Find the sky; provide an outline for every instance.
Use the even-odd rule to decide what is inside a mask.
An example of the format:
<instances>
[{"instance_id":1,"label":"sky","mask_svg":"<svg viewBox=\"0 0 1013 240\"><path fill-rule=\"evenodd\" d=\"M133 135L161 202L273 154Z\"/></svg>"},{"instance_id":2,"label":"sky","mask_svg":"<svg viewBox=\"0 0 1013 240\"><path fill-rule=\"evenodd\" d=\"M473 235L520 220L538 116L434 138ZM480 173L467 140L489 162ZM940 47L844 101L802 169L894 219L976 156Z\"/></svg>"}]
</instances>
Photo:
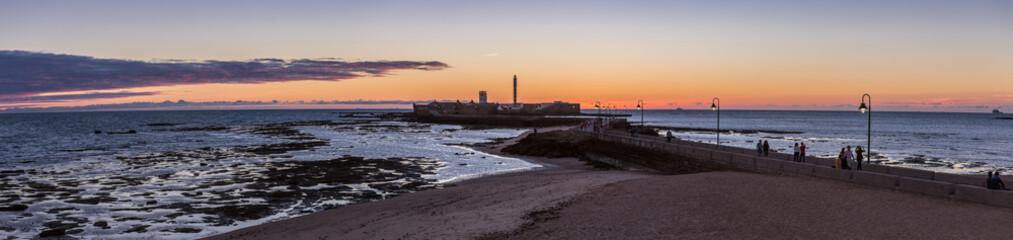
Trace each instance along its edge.
<instances>
[{"instance_id":1,"label":"sky","mask_svg":"<svg viewBox=\"0 0 1013 240\"><path fill-rule=\"evenodd\" d=\"M522 102L569 101L592 109L595 101L632 109L642 99L648 109L708 108L713 97L721 98L722 109L856 110L865 92L872 96L874 110L989 112L994 108L1013 109L1013 0L827 1L820 0L718 1L178 1L0 1L0 109L35 107L65 107L146 102L325 101L339 102L349 107L410 107L410 102L433 100L477 100L478 91L488 91L490 101L512 102L512 76L519 79L518 99ZM281 108L303 106L289 103Z\"/></svg>"}]
</instances>

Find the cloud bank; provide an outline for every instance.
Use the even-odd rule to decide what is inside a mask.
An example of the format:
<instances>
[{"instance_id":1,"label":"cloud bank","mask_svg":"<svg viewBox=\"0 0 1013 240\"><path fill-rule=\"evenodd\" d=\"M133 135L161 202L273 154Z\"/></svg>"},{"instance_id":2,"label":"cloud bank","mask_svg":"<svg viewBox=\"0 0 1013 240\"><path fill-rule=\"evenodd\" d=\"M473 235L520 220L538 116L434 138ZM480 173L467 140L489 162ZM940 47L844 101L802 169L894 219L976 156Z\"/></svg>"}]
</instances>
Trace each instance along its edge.
<instances>
[{"instance_id":1,"label":"cloud bank","mask_svg":"<svg viewBox=\"0 0 1013 240\"><path fill-rule=\"evenodd\" d=\"M0 50L0 98L22 98L44 93L116 89L141 87L215 83L261 83L305 80L336 81L367 76L383 76L397 70L439 70L450 67L446 64L436 61L368 61L350 62L332 58L320 59L257 59L246 61L183 61L179 60L161 61L145 61L114 59L103 59L86 56L4 50Z\"/></svg>"},{"instance_id":2,"label":"cloud bank","mask_svg":"<svg viewBox=\"0 0 1013 240\"><path fill-rule=\"evenodd\" d=\"M147 96L159 94L161 92L132 92L122 91L120 92L96 92L80 94L45 95L23 97L5 98L0 98L0 104L30 102L61 102L75 100L100 99L113 98L119 98L137 96Z\"/></svg>"},{"instance_id":3,"label":"cloud bank","mask_svg":"<svg viewBox=\"0 0 1013 240\"><path fill-rule=\"evenodd\" d=\"M0 108L0 113L56 112L95 111L138 110L183 110L206 109L234 109L257 108L312 108L312 106L329 107L340 107L352 105L378 105L396 106L399 108L409 108L411 104L416 103L423 104L438 100L367 100L359 99L357 100L335 100L327 101L323 100L301 101L245 101L241 100L233 101L220 101L198 102L181 100L175 101L153 102L139 102L108 104L100 104L81 106L57 107L43 107L29 106L9 107L5 109ZM454 101L445 99L438 101L447 102Z\"/></svg>"}]
</instances>

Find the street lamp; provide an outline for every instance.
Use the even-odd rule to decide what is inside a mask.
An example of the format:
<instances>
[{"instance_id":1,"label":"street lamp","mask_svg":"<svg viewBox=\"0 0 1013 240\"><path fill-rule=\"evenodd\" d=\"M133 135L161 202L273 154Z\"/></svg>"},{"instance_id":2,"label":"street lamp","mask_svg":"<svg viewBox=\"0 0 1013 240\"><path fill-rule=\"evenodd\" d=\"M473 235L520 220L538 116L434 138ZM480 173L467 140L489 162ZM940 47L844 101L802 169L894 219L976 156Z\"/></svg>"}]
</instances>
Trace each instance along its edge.
<instances>
[{"instance_id":1,"label":"street lamp","mask_svg":"<svg viewBox=\"0 0 1013 240\"><path fill-rule=\"evenodd\" d=\"M867 155L867 161L871 161L871 95L865 93L862 97L862 102L859 108L860 112L864 115L867 110L868 112L868 119L867 140L867 147L866 151ZM868 97L868 105L866 105L866 97Z\"/></svg>"},{"instance_id":2,"label":"street lamp","mask_svg":"<svg viewBox=\"0 0 1013 240\"><path fill-rule=\"evenodd\" d=\"M712 111L717 111L717 132L716 130L717 136L717 144L720 145L720 99L716 97L712 99L712 107L711 105Z\"/></svg>"},{"instance_id":3,"label":"street lamp","mask_svg":"<svg viewBox=\"0 0 1013 240\"><path fill-rule=\"evenodd\" d=\"M645 126L644 125L644 111L646 107L643 101L644 100L638 100L638 102L637 109L640 110L641 114L641 127Z\"/></svg>"},{"instance_id":4,"label":"street lamp","mask_svg":"<svg viewBox=\"0 0 1013 240\"><path fill-rule=\"evenodd\" d=\"M600 119L601 115L601 106L599 101L596 101L594 106L596 109L599 116L598 116Z\"/></svg>"},{"instance_id":5,"label":"street lamp","mask_svg":"<svg viewBox=\"0 0 1013 240\"><path fill-rule=\"evenodd\" d=\"M610 114L613 114L612 119L614 119L616 118L615 114L617 114L617 109L618 105L616 104L612 104L614 105L609 105L611 106L611 110Z\"/></svg>"}]
</instances>

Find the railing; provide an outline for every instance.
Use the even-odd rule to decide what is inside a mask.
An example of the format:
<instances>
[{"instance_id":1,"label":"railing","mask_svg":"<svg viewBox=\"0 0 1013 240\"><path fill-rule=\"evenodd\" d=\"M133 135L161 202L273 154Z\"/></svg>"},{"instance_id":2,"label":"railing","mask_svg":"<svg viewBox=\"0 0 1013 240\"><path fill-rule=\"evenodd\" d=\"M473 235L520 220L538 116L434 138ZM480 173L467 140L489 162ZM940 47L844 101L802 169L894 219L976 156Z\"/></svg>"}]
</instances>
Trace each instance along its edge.
<instances>
[{"instance_id":1,"label":"railing","mask_svg":"<svg viewBox=\"0 0 1013 240\"><path fill-rule=\"evenodd\" d=\"M805 162L793 162L793 155L771 152L769 157L757 155L756 149L734 147L672 139L671 143L667 142L665 137L645 136L632 137L619 131L603 130L599 132L576 129L572 131L583 132L584 136L601 140L654 149L702 161L710 161L728 166L730 168L751 172L802 177L813 177L854 183L905 192L946 198L959 201L972 202L1004 207L1013 208L1013 192L992 190L984 188L985 176L956 174L876 164L863 164L863 170L846 170L833 168L834 159L807 157Z\"/></svg>"}]
</instances>

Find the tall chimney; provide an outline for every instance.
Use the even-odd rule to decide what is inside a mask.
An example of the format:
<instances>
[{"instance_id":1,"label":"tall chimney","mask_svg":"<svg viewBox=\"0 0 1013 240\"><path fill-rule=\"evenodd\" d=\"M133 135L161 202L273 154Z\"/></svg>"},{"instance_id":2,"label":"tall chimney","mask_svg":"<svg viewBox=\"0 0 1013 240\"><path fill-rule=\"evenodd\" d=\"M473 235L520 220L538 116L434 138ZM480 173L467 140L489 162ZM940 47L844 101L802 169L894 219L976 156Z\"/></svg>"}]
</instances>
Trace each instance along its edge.
<instances>
[{"instance_id":1,"label":"tall chimney","mask_svg":"<svg viewBox=\"0 0 1013 240\"><path fill-rule=\"evenodd\" d=\"M513 103L516 104L517 104L517 77L518 76L514 75L513 80Z\"/></svg>"}]
</instances>

